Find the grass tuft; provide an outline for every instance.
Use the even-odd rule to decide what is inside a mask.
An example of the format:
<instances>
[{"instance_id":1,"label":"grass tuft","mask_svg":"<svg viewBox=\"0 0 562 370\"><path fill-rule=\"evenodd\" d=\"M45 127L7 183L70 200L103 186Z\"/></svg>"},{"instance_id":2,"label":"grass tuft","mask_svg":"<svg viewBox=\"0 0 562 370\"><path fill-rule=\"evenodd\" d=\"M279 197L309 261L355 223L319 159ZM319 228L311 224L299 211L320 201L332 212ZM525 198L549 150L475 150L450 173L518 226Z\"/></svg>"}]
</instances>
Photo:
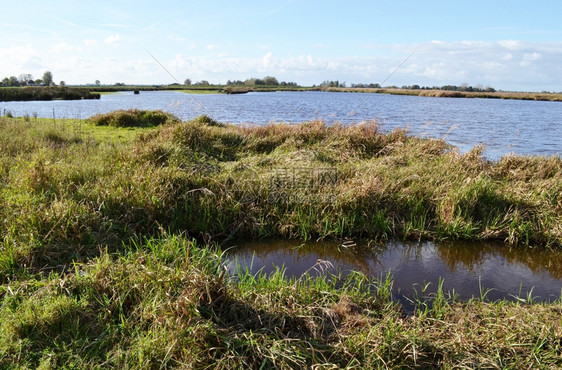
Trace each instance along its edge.
<instances>
[{"instance_id":1,"label":"grass tuft","mask_svg":"<svg viewBox=\"0 0 562 370\"><path fill-rule=\"evenodd\" d=\"M106 113L94 115L87 120L94 125L104 126L121 127L149 127L161 125L168 123L177 123L179 120L171 114L160 110L154 111L132 109L130 110L122 110Z\"/></svg>"}]
</instances>

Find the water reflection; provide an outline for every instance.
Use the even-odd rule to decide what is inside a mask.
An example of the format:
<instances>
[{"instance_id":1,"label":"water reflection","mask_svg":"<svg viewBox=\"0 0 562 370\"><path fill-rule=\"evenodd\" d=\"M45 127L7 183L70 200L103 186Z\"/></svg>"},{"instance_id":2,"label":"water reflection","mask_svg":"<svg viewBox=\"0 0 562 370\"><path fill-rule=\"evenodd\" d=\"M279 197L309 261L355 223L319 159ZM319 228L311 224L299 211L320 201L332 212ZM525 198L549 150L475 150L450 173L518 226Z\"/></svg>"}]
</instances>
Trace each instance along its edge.
<instances>
[{"instance_id":1,"label":"water reflection","mask_svg":"<svg viewBox=\"0 0 562 370\"><path fill-rule=\"evenodd\" d=\"M382 277L390 271L394 278L394 293L398 296L412 296L429 282L428 294L435 291L440 277L444 280L444 289L458 294L461 299L479 297L482 292L488 290L487 298L492 300L517 296L526 297L528 293L540 300L553 300L559 298L562 290L562 251L554 250L523 248L514 248L500 244L456 242L452 243L442 243L426 242L422 243L400 242L393 242L382 244L361 243L354 247L347 247L340 242L329 241L302 243L297 241L275 240L240 242L230 250L230 269L233 273L237 267L248 268L253 272L260 270L266 273L272 273L278 267L284 267L286 276L298 278L320 260L327 260L335 266L330 273L344 275L353 270L362 272L373 277Z\"/></svg>"}]
</instances>

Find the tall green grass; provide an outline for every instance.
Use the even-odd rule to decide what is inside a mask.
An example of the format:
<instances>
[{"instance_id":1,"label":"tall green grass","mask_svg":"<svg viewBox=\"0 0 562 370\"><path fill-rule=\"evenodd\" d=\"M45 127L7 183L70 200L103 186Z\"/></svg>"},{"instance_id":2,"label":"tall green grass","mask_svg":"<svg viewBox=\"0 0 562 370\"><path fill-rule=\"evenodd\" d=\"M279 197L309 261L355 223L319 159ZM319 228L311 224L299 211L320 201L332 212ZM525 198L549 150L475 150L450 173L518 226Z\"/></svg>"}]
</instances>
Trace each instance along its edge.
<instances>
[{"instance_id":1,"label":"tall green grass","mask_svg":"<svg viewBox=\"0 0 562 370\"><path fill-rule=\"evenodd\" d=\"M412 367L560 367L560 302L532 304L532 296L516 302L458 301L440 289L435 296L419 298L414 314L406 316L392 299L392 277L372 280L357 272L344 280L325 271L319 279L305 275L289 281L281 269L273 275L228 274L224 258L214 245L232 238L274 236L302 239L361 236L382 239L489 239L505 241L523 249L525 245L559 247L562 239L562 164L560 158L506 156L496 163L485 160L479 148L462 155L442 141L412 138L402 130L382 134L375 122L346 127L314 121L297 125L275 124L259 127L225 125L204 117L186 123L172 119L144 122L141 113L124 119L133 124L98 126L78 120L50 120L0 117L0 367L5 368L154 368L191 367L195 368ZM310 269L324 270L321 261ZM108 123L122 113L107 116Z\"/></svg>"},{"instance_id":2,"label":"tall green grass","mask_svg":"<svg viewBox=\"0 0 562 370\"><path fill-rule=\"evenodd\" d=\"M562 162L559 157L526 157L508 156L491 163L481 156L480 147L462 155L441 141L414 138L399 130L384 135L374 122L346 127L315 122L296 125L281 124L253 127L220 124L204 117L184 124L161 113L136 112L126 119L133 126L146 126L152 118L161 127L149 129L102 128L77 121L26 120L2 118L0 125L0 174L2 181L0 196L0 237L12 250L8 265L32 267L55 267L63 260L88 257L99 243L117 249L122 241L165 230L180 232L205 241L239 237L276 236L306 239L328 237L362 236L374 238L500 240L519 245L560 246L562 239L562 201L559 195L562 188ZM125 113L117 112L102 120L118 119Z\"/></svg>"}]
</instances>

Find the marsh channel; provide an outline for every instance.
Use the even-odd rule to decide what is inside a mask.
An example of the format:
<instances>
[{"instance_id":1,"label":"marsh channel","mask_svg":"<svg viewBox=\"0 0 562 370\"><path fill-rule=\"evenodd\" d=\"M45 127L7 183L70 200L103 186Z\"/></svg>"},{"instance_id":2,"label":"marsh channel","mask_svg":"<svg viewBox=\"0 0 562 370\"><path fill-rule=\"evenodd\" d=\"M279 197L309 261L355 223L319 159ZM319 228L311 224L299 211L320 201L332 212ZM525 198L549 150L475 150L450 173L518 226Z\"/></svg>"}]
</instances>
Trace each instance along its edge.
<instances>
[{"instance_id":1,"label":"marsh channel","mask_svg":"<svg viewBox=\"0 0 562 370\"><path fill-rule=\"evenodd\" d=\"M512 247L500 244L477 242L412 242L394 241L383 243L375 243L347 240L314 241L308 242L285 240L266 240L231 243L226 250L229 270L231 274L246 270L253 274L262 273L268 275L280 269L287 278L300 279L305 276L317 276L321 274L335 281L344 281L347 275L358 272L375 279L386 280L388 273L392 281L392 298L407 305L416 298L426 298L435 295L441 280L443 293L460 300L481 299L492 301L500 299L530 301L553 301L560 298L562 291L562 251L543 248L532 248Z\"/></svg>"}]
</instances>

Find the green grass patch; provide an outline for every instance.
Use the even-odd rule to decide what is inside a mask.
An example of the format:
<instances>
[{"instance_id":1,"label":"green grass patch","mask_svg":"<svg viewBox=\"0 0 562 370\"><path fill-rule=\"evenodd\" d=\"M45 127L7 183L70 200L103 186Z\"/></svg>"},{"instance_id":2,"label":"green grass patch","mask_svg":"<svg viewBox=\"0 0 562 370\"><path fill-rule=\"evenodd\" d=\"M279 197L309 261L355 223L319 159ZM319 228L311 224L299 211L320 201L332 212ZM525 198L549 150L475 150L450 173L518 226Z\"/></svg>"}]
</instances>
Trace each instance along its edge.
<instances>
[{"instance_id":1,"label":"green grass patch","mask_svg":"<svg viewBox=\"0 0 562 370\"><path fill-rule=\"evenodd\" d=\"M558 157L507 156L494 163L483 158L479 147L463 155L442 141L410 137L403 129L383 134L374 122L345 127L316 121L297 125L273 124L257 127L222 124L205 117L182 123L160 112L128 111L105 115L98 125L80 120L31 119L0 117L0 316L0 368L68 367L92 368L113 367L277 368L330 367L560 367L560 303L456 301L444 291L416 303L415 313L407 317L391 299L392 277L373 281L357 273L344 280L334 277L286 279L282 270L271 276L246 274L228 275L222 255L209 243L245 237L323 238L346 237L471 240L501 240L523 249L527 245L558 248L562 240L562 160Z\"/></svg>"}]
</instances>

